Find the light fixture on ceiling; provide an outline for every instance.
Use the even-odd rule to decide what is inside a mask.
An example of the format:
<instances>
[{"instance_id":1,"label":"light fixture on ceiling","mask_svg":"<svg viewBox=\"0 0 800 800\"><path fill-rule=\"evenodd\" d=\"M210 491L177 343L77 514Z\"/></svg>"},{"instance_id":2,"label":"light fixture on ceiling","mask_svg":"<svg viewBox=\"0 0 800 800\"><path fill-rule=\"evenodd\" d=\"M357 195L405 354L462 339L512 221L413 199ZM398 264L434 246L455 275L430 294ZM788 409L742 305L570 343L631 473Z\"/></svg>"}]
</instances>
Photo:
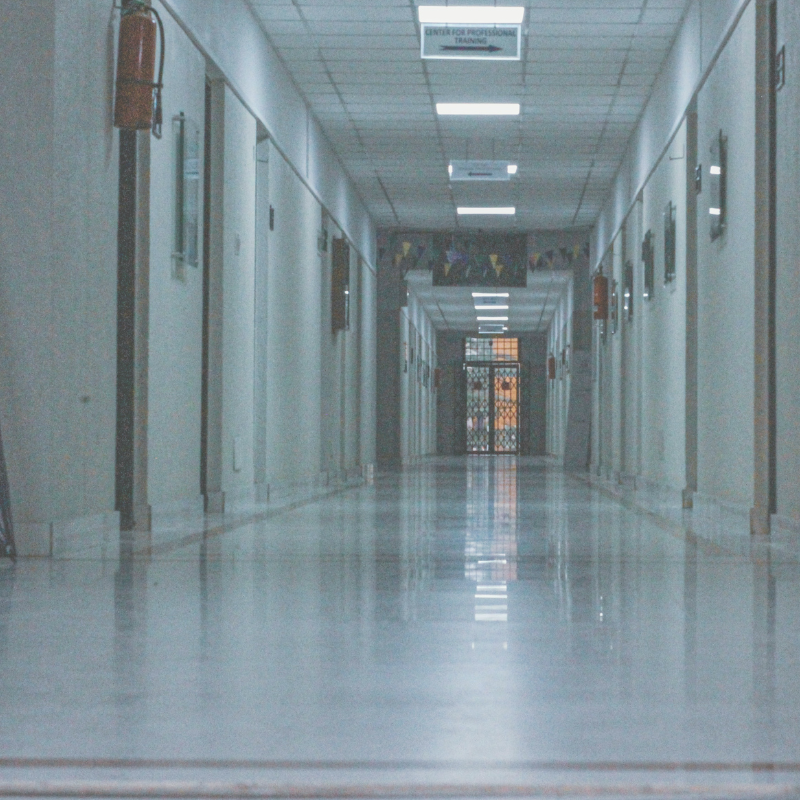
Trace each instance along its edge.
<instances>
[{"instance_id":1,"label":"light fixture on ceiling","mask_svg":"<svg viewBox=\"0 0 800 800\"><path fill-rule=\"evenodd\" d=\"M482 322L503 322L508 321L508 316L477 316L477 321Z\"/></svg>"},{"instance_id":2,"label":"light fixture on ceiling","mask_svg":"<svg viewBox=\"0 0 800 800\"><path fill-rule=\"evenodd\" d=\"M508 310L510 306L501 304L489 304L485 305L475 305L475 310Z\"/></svg>"},{"instance_id":3,"label":"light fixture on ceiling","mask_svg":"<svg viewBox=\"0 0 800 800\"><path fill-rule=\"evenodd\" d=\"M520 114L520 103L481 103L459 102L436 102L436 109L438 115L486 115L515 116Z\"/></svg>"},{"instance_id":4,"label":"light fixture on ceiling","mask_svg":"<svg viewBox=\"0 0 800 800\"><path fill-rule=\"evenodd\" d=\"M472 292L472 297L475 298L498 297L509 298L509 292L499 292L501 293L493 292Z\"/></svg>"},{"instance_id":5,"label":"light fixture on ceiling","mask_svg":"<svg viewBox=\"0 0 800 800\"><path fill-rule=\"evenodd\" d=\"M515 207L457 207L457 215L515 215Z\"/></svg>"},{"instance_id":6,"label":"light fixture on ceiling","mask_svg":"<svg viewBox=\"0 0 800 800\"><path fill-rule=\"evenodd\" d=\"M453 23L460 24L521 24L524 17L524 7L472 6L418 6L419 22L445 24Z\"/></svg>"}]
</instances>

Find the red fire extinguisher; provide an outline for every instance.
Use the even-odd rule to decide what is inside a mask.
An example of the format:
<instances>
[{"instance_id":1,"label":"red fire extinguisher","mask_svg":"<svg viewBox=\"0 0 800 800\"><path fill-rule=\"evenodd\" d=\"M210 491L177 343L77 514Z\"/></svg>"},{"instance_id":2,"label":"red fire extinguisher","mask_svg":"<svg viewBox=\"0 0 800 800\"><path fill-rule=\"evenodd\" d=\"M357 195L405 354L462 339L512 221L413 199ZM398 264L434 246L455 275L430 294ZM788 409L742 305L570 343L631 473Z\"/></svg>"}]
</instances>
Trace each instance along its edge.
<instances>
[{"instance_id":1,"label":"red fire extinguisher","mask_svg":"<svg viewBox=\"0 0 800 800\"><path fill-rule=\"evenodd\" d=\"M594 320L607 320L609 303L608 300L608 278L601 273L594 275L593 287L594 315Z\"/></svg>"},{"instance_id":2,"label":"red fire extinguisher","mask_svg":"<svg viewBox=\"0 0 800 800\"><path fill-rule=\"evenodd\" d=\"M165 37L163 24L158 12L143 0L128 0L123 3L119 39L114 116L114 125L119 128L133 130L145 130L150 128L156 138L161 138L163 117L161 97L165 54ZM160 56L158 80L154 81L156 46L156 26L160 34Z\"/></svg>"}]
</instances>

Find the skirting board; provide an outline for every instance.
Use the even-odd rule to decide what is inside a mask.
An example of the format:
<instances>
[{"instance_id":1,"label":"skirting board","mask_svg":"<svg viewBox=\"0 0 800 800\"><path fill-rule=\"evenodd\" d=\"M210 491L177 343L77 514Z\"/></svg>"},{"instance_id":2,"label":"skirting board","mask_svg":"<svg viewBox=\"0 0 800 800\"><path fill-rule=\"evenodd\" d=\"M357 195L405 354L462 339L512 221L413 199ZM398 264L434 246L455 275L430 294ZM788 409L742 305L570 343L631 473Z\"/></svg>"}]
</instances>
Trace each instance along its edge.
<instances>
[{"instance_id":1,"label":"skirting board","mask_svg":"<svg viewBox=\"0 0 800 800\"><path fill-rule=\"evenodd\" d=\"M36 523L17 522L14 529L17 553L18 557L49 557L64 558L86 556L105 558L117 558L119 554L119 542L120 522L119 512L115 511L50 522Z\"/></svg>"}]
</instances>

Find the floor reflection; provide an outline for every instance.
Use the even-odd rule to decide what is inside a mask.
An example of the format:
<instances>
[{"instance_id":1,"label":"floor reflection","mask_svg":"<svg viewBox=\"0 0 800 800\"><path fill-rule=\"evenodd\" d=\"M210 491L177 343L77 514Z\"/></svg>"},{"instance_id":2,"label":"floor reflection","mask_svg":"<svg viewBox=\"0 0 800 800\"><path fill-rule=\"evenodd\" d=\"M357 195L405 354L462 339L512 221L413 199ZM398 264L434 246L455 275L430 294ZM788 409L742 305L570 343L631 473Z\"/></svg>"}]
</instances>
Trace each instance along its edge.
<instances>
[{"instance_id":1,"label":"floor reflection","mask_svg":"<svg viewBox=\"0 0 800 800\"><path fill-rule=\"evenodd\" d=\"M470 456L467 462L466 530L464 547L465 577L477 584L475 592L474 618L476 622L508 622L508 583L517 579L517 459L513 457L494 457Z\"/></svg>"},{"instance_id":2,"label":"floor reflection","mask_svg":"<svg viewBox=\"0 0 800 800\"><path fill-rule=\"evenodd\" d=\"M100 561L22 562L0 572L0 656L5 684L0 745L7 755L165 756L331 760L452 759L711 762L743 764L794 760L800 749L800 575L795 551L781 545L709 539L621 504L539 459L478 456L431 460L403 471L381 474L368 486L261 520L250 520L165 544L145 558L125 549L114 577Z\"/></svg>"}]
</instances>

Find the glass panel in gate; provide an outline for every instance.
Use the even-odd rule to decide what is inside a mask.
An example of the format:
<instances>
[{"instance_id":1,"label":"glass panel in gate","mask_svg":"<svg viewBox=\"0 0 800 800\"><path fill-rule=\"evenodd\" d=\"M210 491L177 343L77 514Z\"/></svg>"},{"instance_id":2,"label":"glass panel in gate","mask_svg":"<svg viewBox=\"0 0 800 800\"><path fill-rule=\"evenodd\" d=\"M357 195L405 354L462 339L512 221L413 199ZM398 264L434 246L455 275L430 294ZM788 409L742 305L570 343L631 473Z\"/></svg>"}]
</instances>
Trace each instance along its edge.
<instances>
[{"instance_id":1,"label":"glass panel in gate","mask_svg":"<svg viewBox=\"0 0 800 800\"><path fill-rule=\"evenodd\" d=\"M468 453L489 453L490 439L490 366L466 365L466 421L467 435L466 448Z\"/></svg>"},{"instance_id":2,"label":"glass panel in gate","mask_svg":"<svg viewBox=\"0 0 800 800\"><path fill-rule=\"evenodd\" d=\"M519 448L519 364L505 366L495 365L493 369L494 395L494 453L517 453Z\"/></svg>"}]
</instances>

